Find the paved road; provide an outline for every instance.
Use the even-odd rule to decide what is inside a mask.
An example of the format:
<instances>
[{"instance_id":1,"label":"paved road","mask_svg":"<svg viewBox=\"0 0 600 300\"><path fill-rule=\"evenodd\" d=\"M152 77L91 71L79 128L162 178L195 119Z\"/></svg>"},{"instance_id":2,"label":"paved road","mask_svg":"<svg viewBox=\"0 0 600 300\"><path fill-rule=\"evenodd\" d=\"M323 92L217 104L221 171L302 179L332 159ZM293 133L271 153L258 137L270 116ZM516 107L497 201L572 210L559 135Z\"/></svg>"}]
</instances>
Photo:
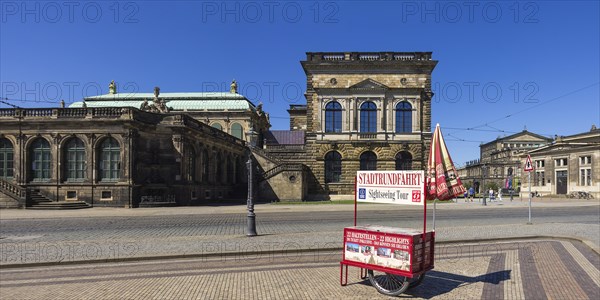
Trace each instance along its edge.
<instances>
[{"instance_id":1,"label":"paved road","mask_svg":"<svg viewBox=\"0 0 600 300\"><path fill-rule=\"evenodd\" d=\"M201 299L389 299L379 294L366 280L359 279L357 268L350 268L348 286L341 287L339 283L339 261L341 253L337 251L307 253L283 252L256 255L242 254L235 256L120 263L43 267L0 270L0 298L8 299ZM428 273L421 286L408 291L404 296L421 299L598 299L600 295L600 262L597 254L581 243L562 240L540 240L536 241L513 241L506 243L488 243L450 244L436 247L436 268Z\"/></svg>"},{"instance_id":2,"label":"paved road","mask_svg":"<svg viewBox=\"0 0 600 300\"><path fill-rule=\"evenodd\" d=\"M236 213L201 215L168 215L129 217L117 217L111 216L76 218L19 219L0 219L0 237L5 241L37 236L42 240L49 241L69 239L94 239L105 236L113 236L138 238L143 237L153 237L231 235L245 235L246 215L242 212ZM330 231L353 225L353 213L345 211L315 211L309 212L302 211L298 212L275 212L257 213L257 227L260 234L274 234ZM436 218L436 227L449 227L483 225L520 224L527 222L528 210L521 208L498 208L491 210L480 209L476 210L465 209L459 210L438 210ZM575 222L581 224L599 224L597 207L541 207L533 209L534 223L560 223ZM368 210L359 212L358 224L372 224L418 228L422 226L422 213L414 210Z\"/></svg>"}]
</instances>

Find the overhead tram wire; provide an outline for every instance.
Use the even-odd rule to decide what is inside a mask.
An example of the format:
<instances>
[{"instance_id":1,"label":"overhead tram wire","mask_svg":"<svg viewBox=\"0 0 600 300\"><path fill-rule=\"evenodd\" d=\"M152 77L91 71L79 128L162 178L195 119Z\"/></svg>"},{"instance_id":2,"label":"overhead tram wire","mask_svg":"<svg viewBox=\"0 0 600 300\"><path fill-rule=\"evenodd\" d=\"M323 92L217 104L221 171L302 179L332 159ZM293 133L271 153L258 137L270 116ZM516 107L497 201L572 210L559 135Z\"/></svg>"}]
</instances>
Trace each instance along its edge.
<instances>
[{"instance_id":1,"label":"overhead tram wire","mask_svg":"<svg viewBox=\"0 0 600 300\"><path fill-rule=\"evenodd\" d=\"M0 103L5 104L14 108L22 108L18 106L11 103L7 102L2 99L4 99L8 100L8 98L0 98Z\"/></svg>"},{"instance_id":2,"label":"overhead tram wire","mask_svg":"<svg viewBox=\"0 0 600 300\"><path fill-rule=\"evenodd\" d=\"M442 129L447 129L459 131L473 131L492 132L496 132L512 134L519 133L517 132L502 130L488 125L502 120L507 119L513 116L524 112L552 102L567 96L571 95L600 84L600 82L595 83L591 84L575 90L566 93L551 99L523 109L507 115L496 119L476 126L464 128L450 127L442 127ZM495 129L495 130L479 129L482 127L487 127ZM543 135L551 137L554 135L552 134L541 134Z\"/></svg>"},{"instance_id":3,"label":"overhead tram wire","mask_svg":"<svg viewBox=\"0 0 600 300\"><path fill-rule=\"evenodd\" d=\"M56 104L60 103L60 99L59 101L39 100L23 99L22 99L0 98L1 100L14 101L18 102L35 103L54 103ZM75 101L65 101L65 103L73 103L77 101Z\"/></svg>"},{"instance_id":4,"label":"overhead tram wire","mask_svg":"<svg viewBox=\"0 0 600 300\"><path fill-rule=\"evenodd\" d=\"M564 94L548 100L529 107L525 108L521 110L507 115L491 121L472 127L473 128L477 128L487 126L490 124L509 118L517 114L523 113L523 112L531 110L540 106L544 105L562 98L579 92L597 85L600 84L600 82L596 82L596 83L591 84L575 90L568 92Z\"/></svg>"}]
</instances>

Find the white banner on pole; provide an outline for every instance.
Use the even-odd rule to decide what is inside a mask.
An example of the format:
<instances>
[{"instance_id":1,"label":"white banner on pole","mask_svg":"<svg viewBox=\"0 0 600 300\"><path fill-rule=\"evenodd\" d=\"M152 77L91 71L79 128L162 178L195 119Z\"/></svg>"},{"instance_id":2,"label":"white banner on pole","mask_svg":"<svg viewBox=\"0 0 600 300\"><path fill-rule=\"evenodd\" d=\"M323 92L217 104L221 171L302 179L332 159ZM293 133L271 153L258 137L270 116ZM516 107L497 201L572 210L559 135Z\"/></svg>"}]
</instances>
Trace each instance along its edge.
<instances>
[{"instance_id":1,"label":"white banner on pole","mask_svg":"<svg viewBox=\"0 0 600 300\"><path fill-rule=\"evenodd\" d=\"M424 171L357 171L356 189L357 201L361 202L414 205L425 205L425 180Z\"/></svg>"}]
</instances>

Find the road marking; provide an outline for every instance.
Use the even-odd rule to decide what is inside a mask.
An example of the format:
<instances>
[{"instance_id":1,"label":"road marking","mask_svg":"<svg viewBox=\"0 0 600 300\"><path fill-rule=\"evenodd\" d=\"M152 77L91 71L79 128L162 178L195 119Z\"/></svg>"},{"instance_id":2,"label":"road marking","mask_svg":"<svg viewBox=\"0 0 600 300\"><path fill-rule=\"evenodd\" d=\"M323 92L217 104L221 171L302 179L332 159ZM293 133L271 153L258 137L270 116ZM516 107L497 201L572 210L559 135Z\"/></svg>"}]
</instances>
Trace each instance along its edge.
<instances>
[{"instance_id":1,"label":"road marking","mask_svg":"<svg viewBox=\"0 0 600 300\"><path fill-rule=\"evenodd\" d=\"M520 270L520 263L519 259L518 250L513 250L509 251L505 251L506 255L505 262L505 270L511 270L511 275L509 280L504 282L504 297L511 299L525 299L523 288L523 281Z\"/></svg>"},{"instance_id":2,"label":"road marking","mask_svg":"<svg viewBox=\"0 0 600 300\"><path fill-rule=\"evenodd\" d=\"M600 271L586 258L583 255L572 243L561 241L561 243L568 252L572 255L574 259L589 276L593 280L596 285L600 286Z\"/></svg>"}]
</instances>

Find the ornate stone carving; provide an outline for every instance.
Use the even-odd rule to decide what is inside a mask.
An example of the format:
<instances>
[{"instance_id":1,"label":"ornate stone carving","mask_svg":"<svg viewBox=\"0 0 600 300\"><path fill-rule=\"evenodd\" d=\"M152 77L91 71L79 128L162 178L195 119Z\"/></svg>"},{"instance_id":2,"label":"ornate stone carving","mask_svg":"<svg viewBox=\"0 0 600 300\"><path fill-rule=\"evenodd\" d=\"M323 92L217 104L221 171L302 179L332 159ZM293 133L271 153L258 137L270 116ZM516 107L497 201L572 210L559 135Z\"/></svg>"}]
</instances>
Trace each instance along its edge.
<instances>
[{"instance_id":1,"label":"ornate stone carving","mask_svg":"<svg viewBox=\"0 0 600 300\"><path fill-rule=\"evenodd\" d=\"M174 135L173 134L172 141L173 145L175 149L179 154L179 155L183 156L184 138L184 137L178 134Z\"/></svg>"},{"instance_id":2,"label":"ornate stone carving","mask_svg":"<svg viewBox=\"0 0 600 300\"><path fill-rule=\"evenodd\" d=\"M62 137L60 134L56 133L51 133L50 136L52 137L53 141L55 144L59 144L60 141ZM74 134L72 134L70 135L74 136Z\"/></svg>"},{"instance_id":3,"label":"ornate stone carving","mask_svg":"<svg viewBox=\"0 0 600 300\"><path fill-rule=\"evenodd\" d=\"M140 110L147 111L155 113L166 113L172 110L172 108L167 106L165 101L164 98L159 98L160 91L160 87L155 87L154 90L154 99L152 103L149 103L147 99L144 99L143 103L140 106Z\"/></svg>"}]
</instances>

